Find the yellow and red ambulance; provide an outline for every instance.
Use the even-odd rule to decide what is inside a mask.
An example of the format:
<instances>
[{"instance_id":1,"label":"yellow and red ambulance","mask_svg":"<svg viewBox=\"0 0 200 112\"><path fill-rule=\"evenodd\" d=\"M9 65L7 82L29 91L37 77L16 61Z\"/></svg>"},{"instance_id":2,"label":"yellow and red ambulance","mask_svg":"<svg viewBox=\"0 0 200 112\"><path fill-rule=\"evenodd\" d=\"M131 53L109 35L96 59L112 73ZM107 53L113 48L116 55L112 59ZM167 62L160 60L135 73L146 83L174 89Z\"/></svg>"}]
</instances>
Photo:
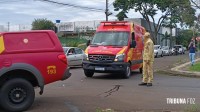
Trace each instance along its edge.
<instances>
[{"instance_id":1,"label":"yellow and red ambulance","mask_svg":"<svg viewBox=\"0 0 200 112\"><path fill-rule=\"evenodd\" d=\"M91 77L93 76L95 72L100 73L120 73L122 74L124 78L129 78L132 70L139 69L140 72L142 72L143 55L143 36L146 31L145 28L139 25L126 21L108 21L104 22L101 22L92 40L89 45L85 50L86 58L83 62L83 66L84 72L87 77Z\"/></svg>"}]
</instances>

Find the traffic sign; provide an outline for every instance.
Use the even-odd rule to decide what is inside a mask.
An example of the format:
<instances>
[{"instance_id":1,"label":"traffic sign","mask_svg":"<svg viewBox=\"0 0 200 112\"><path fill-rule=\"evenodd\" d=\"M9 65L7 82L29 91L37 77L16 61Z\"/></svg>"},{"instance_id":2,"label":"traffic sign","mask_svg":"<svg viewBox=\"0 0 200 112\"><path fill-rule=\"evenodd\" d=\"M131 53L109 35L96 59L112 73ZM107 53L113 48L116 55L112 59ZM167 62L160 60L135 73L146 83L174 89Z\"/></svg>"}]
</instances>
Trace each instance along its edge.
<instances>
[{"instance_id":1,"label":"traffic sign","mask_svg":"<svg viewBox=\"0 0 200 112\"><path fill-rule=\"evenodd\" d=\"M62 21L60 20L56 20L56 23L60 23Z\"/></svg>"}]
</instances>

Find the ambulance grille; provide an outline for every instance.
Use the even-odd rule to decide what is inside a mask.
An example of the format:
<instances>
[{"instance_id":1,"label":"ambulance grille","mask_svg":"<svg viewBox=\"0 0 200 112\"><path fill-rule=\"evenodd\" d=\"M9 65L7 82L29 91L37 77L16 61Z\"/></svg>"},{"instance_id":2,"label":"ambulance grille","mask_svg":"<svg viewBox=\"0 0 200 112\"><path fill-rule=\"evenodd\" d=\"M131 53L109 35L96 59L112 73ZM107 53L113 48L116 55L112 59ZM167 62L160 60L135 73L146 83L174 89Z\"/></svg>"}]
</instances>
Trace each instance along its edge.
<instances>
[{"instance_id":1,"label":"ambulance grille","mask_svg":"<svg viewBox=\"0 0 200 112\"><path fill-rule=\"evenodd\" d=\"M110 55L89 55L89 61L99 63L112 63L114 61L115 57L116 56Z\"/></svg>"}]
</instances>

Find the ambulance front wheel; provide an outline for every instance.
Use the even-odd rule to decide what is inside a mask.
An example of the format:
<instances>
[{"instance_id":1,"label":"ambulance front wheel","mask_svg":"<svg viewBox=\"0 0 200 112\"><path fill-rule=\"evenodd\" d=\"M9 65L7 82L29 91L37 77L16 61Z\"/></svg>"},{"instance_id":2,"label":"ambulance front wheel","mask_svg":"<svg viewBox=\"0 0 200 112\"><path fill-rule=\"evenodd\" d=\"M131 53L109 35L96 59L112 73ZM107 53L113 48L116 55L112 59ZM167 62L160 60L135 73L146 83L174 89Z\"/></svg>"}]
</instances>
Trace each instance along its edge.
<instances>
[{"instance_id":1,"label":"ambulance front wheel","mask_svg":"<svg viewBox=\"0 0 200 112\"><path fill-rule=\"evenodd\" d=\"M86 77L92 77L94 74L94 72L88 70L84 70L84 73Z\"/></svg>"},{"instance_id":2,"label":"ambulance front wheel","mask_svg":"<svg viewBox=\"0 0 200 112\"><path fill-rule=\"evenodd\" d=\"M131 74L131 68L129 64L126 68L125 73L123 75L124 78L126 79L130 78Z\"/></svg>"}]
</instances>

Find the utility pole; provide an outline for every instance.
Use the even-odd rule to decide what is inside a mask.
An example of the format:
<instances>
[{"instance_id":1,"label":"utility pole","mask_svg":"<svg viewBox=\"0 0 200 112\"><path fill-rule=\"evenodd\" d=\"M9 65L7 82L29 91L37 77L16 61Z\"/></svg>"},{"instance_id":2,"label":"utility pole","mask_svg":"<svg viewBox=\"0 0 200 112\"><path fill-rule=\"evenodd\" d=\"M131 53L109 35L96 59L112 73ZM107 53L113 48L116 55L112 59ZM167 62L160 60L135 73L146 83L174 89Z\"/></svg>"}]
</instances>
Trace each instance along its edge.
<instances>
[{"instance_id":1,"label":"utility pole","mask_svg":"<svg viewBox=\"0 0 200 112\"><path fill-rule=\"evenodd\" d=\"M10 29L10 22L8 22L8 33Z\"/></svg>"},{"instance_id":2,"label":"utility pole","mask_svg":"<svg viewBox=\"0 0 200 112\"><path fill-rule=\"evenodd\" d=\"M109 17L108 12L108 0L106 0L106 12L105 10L106 17L106 21L108 21L108 15Z\"/></svg>"}]
</instances>

